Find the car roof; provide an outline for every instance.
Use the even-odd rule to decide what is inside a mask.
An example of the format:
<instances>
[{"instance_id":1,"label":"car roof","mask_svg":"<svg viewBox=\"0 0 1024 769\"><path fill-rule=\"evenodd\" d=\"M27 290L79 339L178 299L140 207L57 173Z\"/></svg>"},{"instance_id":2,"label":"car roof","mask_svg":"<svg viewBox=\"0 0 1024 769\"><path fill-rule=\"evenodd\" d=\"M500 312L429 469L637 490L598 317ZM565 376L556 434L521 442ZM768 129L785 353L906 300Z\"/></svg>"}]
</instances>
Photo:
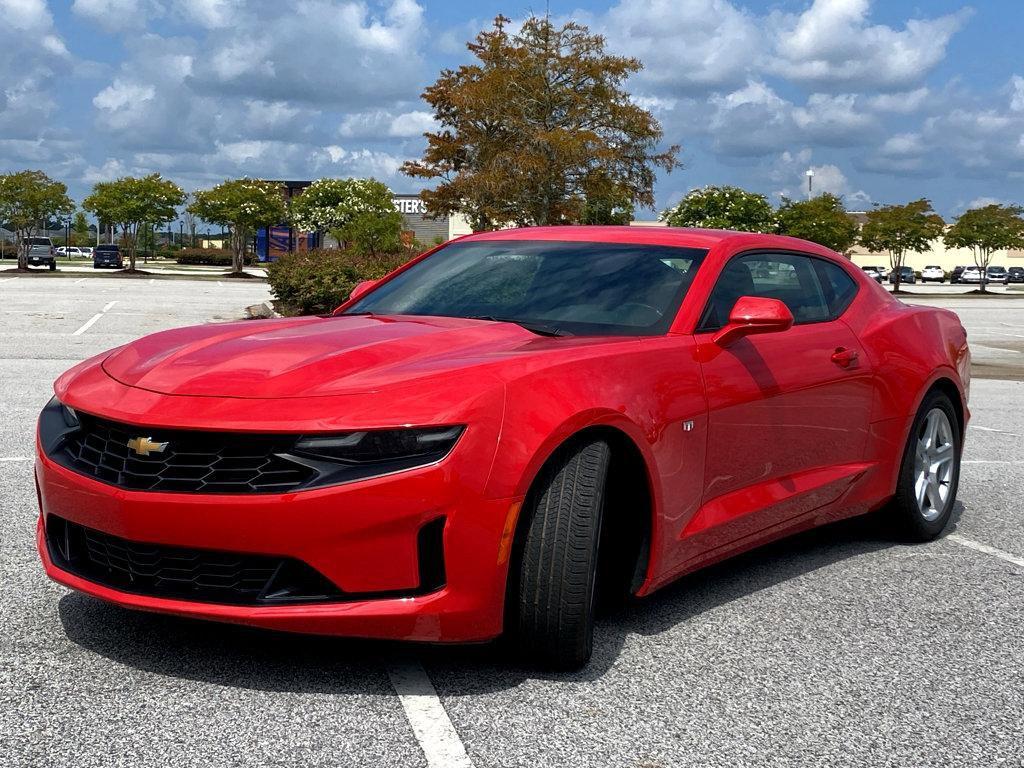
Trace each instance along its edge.
<instances>
[{"instance_id":1,"label":"car roof","mask_svg":"<svg viewBox=\"0 0 1024 769\"><path fill-rule=\"evenodd\" d=\"M724 230L651 226L548 226L544 227L528 227L490 231L464 236L458 241L490 241L541 240L616 243L629 243L710 249L726 241L737 248L777 248L790 250L794 249L834 255L832 251L812 242L786 236Z\"/></svg>"}]
</instances>

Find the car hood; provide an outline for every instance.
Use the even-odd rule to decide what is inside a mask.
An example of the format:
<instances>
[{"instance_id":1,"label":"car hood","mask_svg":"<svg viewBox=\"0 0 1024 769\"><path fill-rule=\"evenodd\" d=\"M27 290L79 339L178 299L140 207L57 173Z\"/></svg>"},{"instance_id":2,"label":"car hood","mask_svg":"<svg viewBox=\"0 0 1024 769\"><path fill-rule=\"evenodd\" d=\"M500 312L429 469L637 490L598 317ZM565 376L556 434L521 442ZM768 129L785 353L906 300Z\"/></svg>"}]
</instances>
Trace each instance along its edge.
<instances>
[{"instance_id":1,"label":"car hood","mask_svg":"<svg viewBox=\"0 0 1024 769\"><path fill-rule=\"evenodd\" d=\"M101 365L108 376L126 385L168 395L211 396L246 398L286 398L374 392L393 384L490 362L513 353L537 352L573 342L566 338L541 338L514 324L451 318L360 316L339 316L233 322L183 328L150 335L112 352Z\"/></svg>"}]
</instances>

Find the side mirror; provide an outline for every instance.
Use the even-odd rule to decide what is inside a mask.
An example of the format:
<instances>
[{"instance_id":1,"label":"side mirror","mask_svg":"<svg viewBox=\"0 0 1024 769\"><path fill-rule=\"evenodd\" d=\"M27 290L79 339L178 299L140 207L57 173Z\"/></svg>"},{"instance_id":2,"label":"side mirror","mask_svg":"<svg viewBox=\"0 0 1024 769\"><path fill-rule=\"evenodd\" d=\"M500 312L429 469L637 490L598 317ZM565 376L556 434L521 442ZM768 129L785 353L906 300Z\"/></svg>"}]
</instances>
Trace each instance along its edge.
<instances>
[{"instance_id":1,"label":"side mirror","mask_svg":"<svg viewBox=\"0 0 1024 769\"><path fill-rule=\"evenodd\" d=\"M356 284L349 296L349 301L354 300L364 295L376 285L379 282L375 280L365 280Z\"/></svg>"},{"instance_id":2,"label":"side mirror","mask_svg":"<svg viewBox=\"0 0 1024 769\"><path fill-rule=\"evenodd\" d=\"M743 337L756 334L779 332L787 330L793 325L794 320L791 312L784 303L776 299L760 297L743 296L739 298L731 310L728 323L715 334L713 342L723 348Z\"/></svg>"}]
</instances>

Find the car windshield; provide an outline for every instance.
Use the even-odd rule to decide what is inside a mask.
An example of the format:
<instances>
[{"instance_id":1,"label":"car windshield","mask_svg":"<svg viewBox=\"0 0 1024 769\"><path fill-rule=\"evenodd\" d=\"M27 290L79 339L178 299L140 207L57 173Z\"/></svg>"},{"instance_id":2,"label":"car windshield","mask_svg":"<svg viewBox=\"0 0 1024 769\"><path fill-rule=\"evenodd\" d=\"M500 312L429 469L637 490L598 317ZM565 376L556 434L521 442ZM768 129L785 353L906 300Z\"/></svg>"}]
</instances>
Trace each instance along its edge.
<instances>
[{"instance_id":1,"label":"car windshield","mask_svg":"<svg viewBox=\"0 0 1024 769\"><path fill-rule=\"evenodd\" d=\"M931 266L925 266L927 267L924 269L935 270L941 269L941 267L934 265L929 265Z\"/></svg>"},{"instance_id":2,"label":"car windshield","mask_svg":"<svg viewBox=\"0 0 1024 769\"><path fill-rule=\"evenodd\" d=\"M24 242L30 246L51 246L51 240L48 238L31 237L29 238L25 238Z\"/></svg>"},{"instance_id":3,"label":"car windshield","mask_svg":"<svg viewBox=\"0 0 1024 769\"><path fill-rule=\"evenodd\" d=\"M706 249L618 243L506 240L455 242L415 264L346 309L344 314L415 315L457 317L510 321L541 333L585 335L648 335L666 332L705 254Z\"/></svg>"}]
</instances>

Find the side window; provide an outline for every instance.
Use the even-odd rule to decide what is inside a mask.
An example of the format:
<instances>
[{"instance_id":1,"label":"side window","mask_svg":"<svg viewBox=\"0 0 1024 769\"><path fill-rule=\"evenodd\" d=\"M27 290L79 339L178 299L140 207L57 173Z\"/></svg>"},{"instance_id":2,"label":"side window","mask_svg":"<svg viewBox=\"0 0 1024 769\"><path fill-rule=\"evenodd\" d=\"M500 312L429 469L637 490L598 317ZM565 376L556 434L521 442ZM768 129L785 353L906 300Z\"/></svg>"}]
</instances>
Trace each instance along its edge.
<instances>
[{"instance_id":1,"label":"side window","mask_svg":"<svg viewBox=\"0 0 1024 769\"><path fill-rule=\"evenodd\" d=\"M813 259L828 305L831 318L837 318L844 312L853 300L857 292L857 287L856 283L843 268L829 261L822 259Z\"/></svg>"},{"instance_id":2,"label":"side window","mask_svg":"<svg viewBox=\"0 0 1024 769\"><path fill-rule=\"evenodd\" d=\"M819 260L795 254L771 253L756 253L735 257L726 265L713 290L698 329L703 332L717 330L726 324L732 308L741 296L753 296L777 299L785 303L793 315L795 324L819 322L832 318L832 311L814 266Z\"/></svg>"}]
</instances>

